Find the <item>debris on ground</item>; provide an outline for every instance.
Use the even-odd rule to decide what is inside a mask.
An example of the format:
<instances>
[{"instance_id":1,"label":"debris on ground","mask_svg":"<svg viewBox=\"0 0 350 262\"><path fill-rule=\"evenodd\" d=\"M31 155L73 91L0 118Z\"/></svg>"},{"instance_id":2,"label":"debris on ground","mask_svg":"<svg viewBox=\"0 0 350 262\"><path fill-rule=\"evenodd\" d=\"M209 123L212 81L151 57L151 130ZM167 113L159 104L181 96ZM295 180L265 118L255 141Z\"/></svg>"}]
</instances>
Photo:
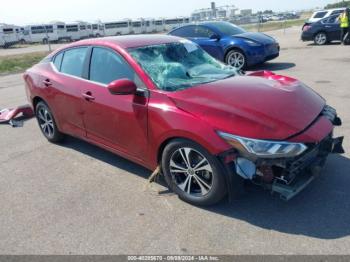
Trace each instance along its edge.
<instances>
[{"instance_id":1,"label":"debris on ground","mask_svg":"<svg viewBox=\"0 0 350 262\"><path fill-rule=\"evenodd\" d=\"M19 107L9 109L7 108L0 110L0 123L7 123L11 125L13 127L22 127L23 125L23 120L26 119L30 118L34 116L34 113L30 105L25 105L21 106L17 106Z\"/></svg>"},{"instance_id":2,"label":"debris on ground","mask_svg":"<svg viewBox=\"0 0 350 262\"><path fill-rule=\"evenodd\" d=\"M151 183L156 182L157 180L157 179L161 173L160 170L160 166L156 166L158 167L156 168L148 179L148 182Z\"/></svg>"}]
</instances>

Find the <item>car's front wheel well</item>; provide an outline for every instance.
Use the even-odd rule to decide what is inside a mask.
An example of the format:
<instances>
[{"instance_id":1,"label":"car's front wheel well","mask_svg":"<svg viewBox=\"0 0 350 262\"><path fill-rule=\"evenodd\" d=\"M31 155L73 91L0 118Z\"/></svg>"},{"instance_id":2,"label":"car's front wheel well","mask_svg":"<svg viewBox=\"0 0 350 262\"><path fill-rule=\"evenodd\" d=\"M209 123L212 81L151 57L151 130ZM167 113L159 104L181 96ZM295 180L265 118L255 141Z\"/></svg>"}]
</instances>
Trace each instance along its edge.
<instances>
[{"instance_id":1,"label":"car's front wheel well","mask_svg":"<svg viewBox=\"0 0 350 262\"><path fill-rule=\"evenodd\" d=\"M34 110L36 110L36 107L39 102L44 101L42 102L46 103L41 97L37 96L33 98L32 102Z\"/></svg>"},{"instance_id":2,"label":"car's front wheel well","mask_svg":"<svg viewBox=\"0 0 350 262\"><path fill-rule=\"evenodd\" d=\"M160 146L159 147L157 155L157 163L160 164L161 164L162 156L164 150L166 146L174 140L177 139L184 139L180 137L172 137L170 138L169 138L162 142Z\"/></svg>"}]
</instances>

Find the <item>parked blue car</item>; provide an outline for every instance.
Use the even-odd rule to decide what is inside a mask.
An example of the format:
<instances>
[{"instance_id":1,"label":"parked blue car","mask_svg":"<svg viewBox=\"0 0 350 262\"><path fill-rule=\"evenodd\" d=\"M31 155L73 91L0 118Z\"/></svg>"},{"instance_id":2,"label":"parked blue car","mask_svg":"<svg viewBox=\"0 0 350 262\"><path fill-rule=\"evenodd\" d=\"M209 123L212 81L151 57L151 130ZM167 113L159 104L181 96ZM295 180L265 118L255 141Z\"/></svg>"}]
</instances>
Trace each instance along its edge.
<instances>
[{"instance_id":1,"label":"parked blue car","mask_svg":"<svg viewBox=\"0 0 350 262\"><path fill-rule=\"evenodd\" d=\"M273 59L279 56L280 47L274 38L262 33L258 33L248 32L241 28L228 22L206 22L198 24L191 24L174 29L168 34L186 38L198 44L205 50L215 58L239 69L243 69L255 65L260 64Z\"/></svg>"}]
</instances>

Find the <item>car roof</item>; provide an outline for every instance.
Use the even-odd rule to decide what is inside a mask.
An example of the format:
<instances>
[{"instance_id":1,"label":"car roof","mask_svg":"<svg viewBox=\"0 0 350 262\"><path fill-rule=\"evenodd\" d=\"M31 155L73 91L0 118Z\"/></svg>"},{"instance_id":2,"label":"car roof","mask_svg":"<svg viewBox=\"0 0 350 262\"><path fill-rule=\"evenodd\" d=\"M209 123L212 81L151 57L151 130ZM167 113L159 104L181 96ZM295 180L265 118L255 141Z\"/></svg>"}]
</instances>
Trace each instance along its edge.
<instances>
[{"instance_id":1,"label":"car roof","mask_svg":"<svg viewBox=\"0 0 350 262\"><path fill-rule=\"evenodd\" d=\"M175 30L179 28L181 28L195 25L212 26L214 26L218 24L233 24L225 21L205 21L203 22L197 22L188 24L178 27L173 30Z\"/></svg>"},{"instance_id":2,"label":"car roof","mask_svg":"<svg viewBox=\"0 0 350 262\"><path fill-rule=\"evenodd\" d=\"M131 35L119 36L107 37L91 39L81 40L70 45L70 46L91 45L114 45L120 47L124 49L140 47L154 45L164 44L176 42L180 42L181 38L175 36L159 34L151 34L147 35Z\"/></svg>"},{"instance_id":3,"label":"car roof","mask_svg":"<svg viewBox=\"0 0 350 262\"><path fill-rule=\"evenodd\" d=\"M313 13L314 14L320 12L330 12L339 10L343 10L347 9L344 7L342 8L338 8L328 9L318 10Z\"/></svg>"}]
</instances>

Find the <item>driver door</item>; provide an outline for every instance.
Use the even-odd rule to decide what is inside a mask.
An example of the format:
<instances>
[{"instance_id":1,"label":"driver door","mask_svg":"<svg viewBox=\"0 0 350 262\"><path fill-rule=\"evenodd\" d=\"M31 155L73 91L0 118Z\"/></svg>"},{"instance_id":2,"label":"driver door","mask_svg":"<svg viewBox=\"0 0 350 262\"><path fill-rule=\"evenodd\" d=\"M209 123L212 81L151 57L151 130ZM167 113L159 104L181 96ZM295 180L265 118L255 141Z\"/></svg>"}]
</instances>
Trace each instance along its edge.
<instances>
[{"instance_id":1,"label":"driver door","mask_svg":"<svg viewBox=\"0 0 350 262\"><path fill-rule=\"evenodd\" d=\"M195 42L199 45L207 52L212 56L217 59L221 60L224 55L223 53L223 49L220 44L220 39L216 38L211 38L216 35L212 30L203 26L196 26L194 31L194 37L190 39Z\"/></svg>"}]
</instances>

